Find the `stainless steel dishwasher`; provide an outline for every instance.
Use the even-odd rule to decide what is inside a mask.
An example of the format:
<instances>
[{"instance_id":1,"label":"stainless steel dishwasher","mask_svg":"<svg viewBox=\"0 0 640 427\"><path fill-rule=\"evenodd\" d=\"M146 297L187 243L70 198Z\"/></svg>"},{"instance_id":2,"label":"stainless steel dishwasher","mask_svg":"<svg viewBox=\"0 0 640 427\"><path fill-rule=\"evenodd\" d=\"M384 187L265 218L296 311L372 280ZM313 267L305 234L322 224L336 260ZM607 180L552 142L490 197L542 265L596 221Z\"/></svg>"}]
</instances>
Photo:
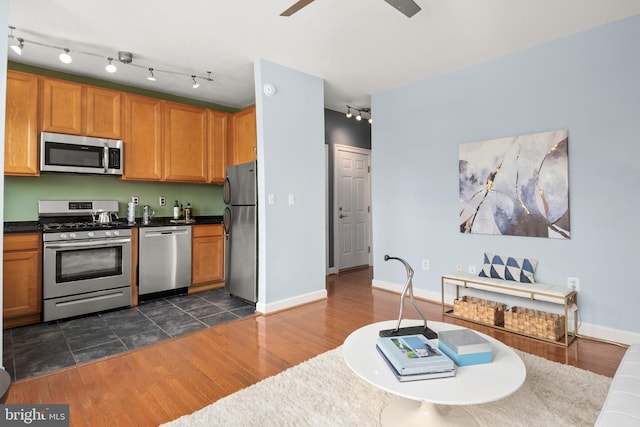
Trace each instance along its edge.
<instances>
[{"instance_id":1,"label":"stainless steel dishwasher","mask_svg":"<svg viewBox=\"0 0 640 427\"><path fill-rule=\"evenodd\" d=\"M160 227L146 227L140 228L139 237L139 251L138 294L142 296L148 296L152 294L178 292L189 287L191 283L191 226L162 226Z\"/></svg>"}]
</instances>

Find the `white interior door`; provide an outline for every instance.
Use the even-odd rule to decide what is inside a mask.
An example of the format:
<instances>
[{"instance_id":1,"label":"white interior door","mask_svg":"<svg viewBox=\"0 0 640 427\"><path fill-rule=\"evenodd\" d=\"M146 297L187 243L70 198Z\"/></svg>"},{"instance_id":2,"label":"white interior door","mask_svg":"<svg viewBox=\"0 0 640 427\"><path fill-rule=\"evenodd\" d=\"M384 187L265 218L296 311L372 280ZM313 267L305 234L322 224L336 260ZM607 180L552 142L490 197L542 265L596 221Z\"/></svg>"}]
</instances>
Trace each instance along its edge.
<instances>
[{"instance_id":1,"label":"white interior door","mask_svg":"<svg viewBox=\"0 0 640 427\"><path fill-rule=\"evenodd\" d=\"M336 196L335 211L336 224L334 237L336 242L337 268L341 270L370 264L370 154L369 150L336 145L335 152L335 184Z\"/></svg>"}]
</instances>

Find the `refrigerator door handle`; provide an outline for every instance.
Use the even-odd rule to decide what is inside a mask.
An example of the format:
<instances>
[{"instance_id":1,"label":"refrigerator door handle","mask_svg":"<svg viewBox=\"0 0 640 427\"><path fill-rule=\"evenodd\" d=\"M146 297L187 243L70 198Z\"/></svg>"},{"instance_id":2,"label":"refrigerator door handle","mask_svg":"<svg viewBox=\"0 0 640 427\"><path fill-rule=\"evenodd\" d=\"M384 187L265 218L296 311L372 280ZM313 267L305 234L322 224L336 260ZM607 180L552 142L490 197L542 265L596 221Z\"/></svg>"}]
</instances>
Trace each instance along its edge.
<instances>
[{"instance_id":1,"label":"refrigerator door handle","mask_svg":"<svg viewBox=\"0 0 640 427\"><path fill-rule=\"evenodd\" d=\"M231 209L227 205L224 210L223 217L223 227L225 232L225 236L228 241L231 225L231 214L232 216Z\"/></svg>"},{"instance_id":2,"label":"refrigerator door handle","mask_svg":"<svg viewBox=\"0 0 640 427\"><path fill-rule=\"evenodd\" d=\"M223 187L223 199L225 204L229 204L230 202L231 191L229 177L227 176L226 175Z\"/></svg>"}]
</instances>

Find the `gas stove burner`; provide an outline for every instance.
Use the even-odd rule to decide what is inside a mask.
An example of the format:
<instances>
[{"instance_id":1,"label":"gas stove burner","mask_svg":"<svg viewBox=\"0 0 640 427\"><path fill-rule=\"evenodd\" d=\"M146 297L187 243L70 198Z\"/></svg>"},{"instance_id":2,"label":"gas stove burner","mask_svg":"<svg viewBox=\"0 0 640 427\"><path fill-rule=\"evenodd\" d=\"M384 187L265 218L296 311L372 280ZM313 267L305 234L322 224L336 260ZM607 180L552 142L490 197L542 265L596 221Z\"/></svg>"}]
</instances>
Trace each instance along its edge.
<instances>
[{"instance_id":1,"label":"gas stove burner","mask_svg":"<svg viewBox=\"0 0 640 427\"><path fill-rule=\"evenodd\" d=\"M62 223L58 222L46 223L41 224L44 232L59 232L63 231L90 230L110 229L127 227L128 225L126 221L116 221L109 223L87 222L68 222Z\"/></svg>"}]
</instances>

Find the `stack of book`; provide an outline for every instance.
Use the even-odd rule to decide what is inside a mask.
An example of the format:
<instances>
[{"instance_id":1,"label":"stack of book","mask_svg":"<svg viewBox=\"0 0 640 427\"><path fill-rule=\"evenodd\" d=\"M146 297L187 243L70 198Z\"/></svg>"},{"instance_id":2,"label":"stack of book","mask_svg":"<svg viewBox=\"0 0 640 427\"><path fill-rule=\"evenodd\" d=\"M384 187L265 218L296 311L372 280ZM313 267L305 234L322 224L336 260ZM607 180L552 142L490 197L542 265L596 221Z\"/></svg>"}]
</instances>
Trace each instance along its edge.
<instances>
[{"instance_id":1,"label":"stack of book","mask_svg":"<svg viewBox=\"0 0 640 427\"><path fill-rule=\"evenodd\" d=\"M492 363L492 350L490 342L472 330L468 329L456 329L458 330L443 331L439 332L438 341L438 347L454 361L459 366L464 366L477 364Z\"/></svg>"},{"instance_id":2,"label":"stack of book","mask_svg":"<svg viewBox=\"0 0 640 427\"><path fill-rule=\"evenodd\" d=\"M392 337L379 337L376 346L383 358L387 363L398 380L402 382L409 381L429 379L451 377L455 376L456 367L453 361L441 352L422 334Z\"/></svg>"}]
</instances>

